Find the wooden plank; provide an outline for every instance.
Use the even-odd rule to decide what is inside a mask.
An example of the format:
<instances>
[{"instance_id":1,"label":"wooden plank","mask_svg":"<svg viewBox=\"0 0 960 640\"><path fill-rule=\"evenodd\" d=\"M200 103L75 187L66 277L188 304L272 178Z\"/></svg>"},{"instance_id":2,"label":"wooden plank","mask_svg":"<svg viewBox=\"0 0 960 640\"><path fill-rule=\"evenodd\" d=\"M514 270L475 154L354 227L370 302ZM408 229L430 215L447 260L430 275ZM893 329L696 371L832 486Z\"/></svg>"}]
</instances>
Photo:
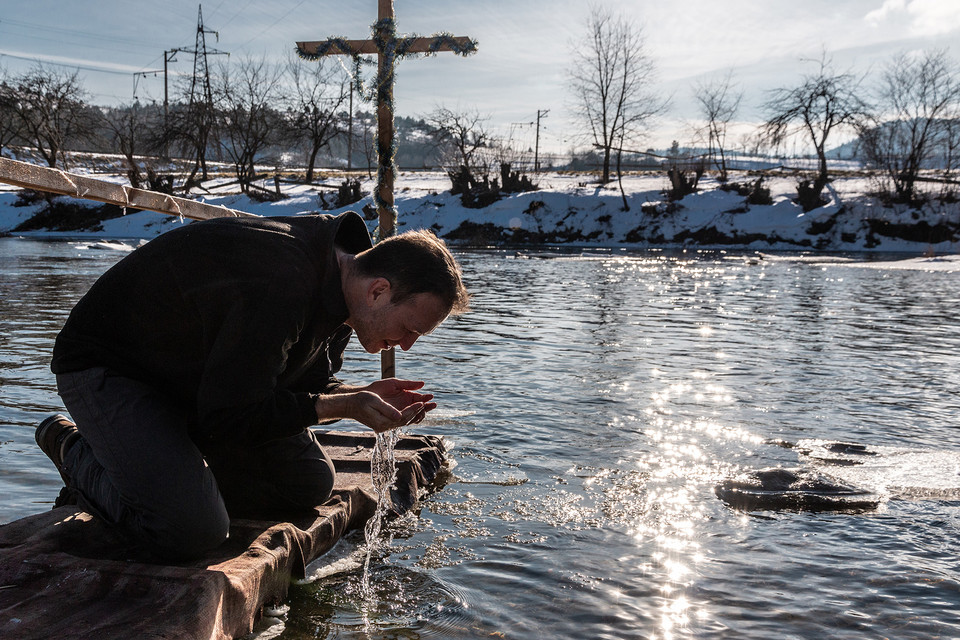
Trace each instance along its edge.
<instances>
[{"instance_id":1,"label":"wooden plank","mask_svg":"<svg viewBox=\"0 0 960 640\"><path fill-rule=\"evenodd\" d=\"M374 40L345 40L346 50L336 41L325 53L329 55L339 54L354 55L374 55L380 53ZM410 40L398 38L404 42L410 42L409 47L404 50L410 53L427 53L432 51L431 46L437 37L415 37ZM321 47L328 47L328 41L304 41L296 43L299 48L306 53L316 55ZM459 47L464 48L472 41L469 37L460 36L451 38ZM443 43L433 51L449 51L454 50L447 43Z\"/></svg>"},{"instance_id":2,"label":"wooden plank","mask_svg":"<svg viewBox=\"0 0 960 640\"><path fill-rule=\"evenodd\" d=\"M370 475L370 457L374 439L373 433L316 432L338 470L332 498L312 511L289 521L267 520L232 520L229 540L205 557L193 563L162 564L145 558L103 523L74 507L62 507L0 526L0 638L47 640L51 638L95 638L102 640L181 638L226 640L250 633L264 606L284 599L292 578L303 578L306 565L330 549L346 531L362 527L375 511L376 503ZM402 435L396 452L398 477L392 496L395 512L410 510L424 491L437 485L445 459L443 440L434 436Z\"/></svg>"},{"instance_id":3,"label":"wooden plank","mask_svg":"<svg viewBox=\"0 0 960 640\"><path fill-rule=\"evenodd\" d=\"M14 186L102 202L119 206L151 211L198 220L225 217L257 217L249 213L220 206L216 206L157 192L134 188L60 170L7 159L0 157L0 181Z\"/></svg>"},{"instance_id":4,"label":"wooden plank","mask_svg":"<svg viewBox=\"0 0 960 640\"><path fill-rule=\"evenodd\" d=\"M371 40L345 40L346 48L342 47L340 42L335 42L325 53L329 55L341 54L350 55L373 55L379 53L375 42ZM296 43L299 49L309 54L316 55L320 49L328 46L329 42L325 41L305 41Z\"/></svg>"}]
</instances>

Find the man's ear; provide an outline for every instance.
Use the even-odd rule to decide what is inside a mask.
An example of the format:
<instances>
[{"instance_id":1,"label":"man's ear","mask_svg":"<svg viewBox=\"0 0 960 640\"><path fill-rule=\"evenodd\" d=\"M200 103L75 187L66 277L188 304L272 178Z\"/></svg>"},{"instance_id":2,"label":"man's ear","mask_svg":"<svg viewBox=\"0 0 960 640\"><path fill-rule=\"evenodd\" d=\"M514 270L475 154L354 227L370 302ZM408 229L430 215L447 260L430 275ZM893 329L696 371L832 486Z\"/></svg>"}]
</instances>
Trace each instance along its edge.
<instances>
[{"instance_id":1,"label":"man's ear","mask_svg":"<svg viewBox=\"0 0 960 640\"><path fill-rule=\"evenodd\" d=\"M372 280L368 286L368 295L372 303L380 300L382 296L386 296L385 303L390 301L391 288L390 283L386 278L379 277Z\"/></svg>"}]
</instances>

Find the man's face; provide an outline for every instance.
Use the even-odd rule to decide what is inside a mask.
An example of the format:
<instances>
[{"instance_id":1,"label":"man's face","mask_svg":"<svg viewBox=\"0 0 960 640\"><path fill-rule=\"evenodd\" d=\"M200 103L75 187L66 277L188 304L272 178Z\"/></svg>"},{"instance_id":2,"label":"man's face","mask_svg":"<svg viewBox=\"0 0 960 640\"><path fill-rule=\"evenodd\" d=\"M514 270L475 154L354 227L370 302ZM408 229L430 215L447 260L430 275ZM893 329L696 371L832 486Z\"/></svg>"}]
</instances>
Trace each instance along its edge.
<instances>
[{"instance_id":1,"label":"man's face","mask_svg":"<svg viewBox=\"0 0 960 640\"><path fill-rule=\"evenodd\" d=\"M365 299L364 309L352 313L348 323L354 330L365 351L375 353L397 346L405 351L411 348L418 338L431 332L447 317L447 311L438 297L427 293L415 294L397 305L392 302L388 282L385 287L371 287Z\"/></svg>"}]
</instances>

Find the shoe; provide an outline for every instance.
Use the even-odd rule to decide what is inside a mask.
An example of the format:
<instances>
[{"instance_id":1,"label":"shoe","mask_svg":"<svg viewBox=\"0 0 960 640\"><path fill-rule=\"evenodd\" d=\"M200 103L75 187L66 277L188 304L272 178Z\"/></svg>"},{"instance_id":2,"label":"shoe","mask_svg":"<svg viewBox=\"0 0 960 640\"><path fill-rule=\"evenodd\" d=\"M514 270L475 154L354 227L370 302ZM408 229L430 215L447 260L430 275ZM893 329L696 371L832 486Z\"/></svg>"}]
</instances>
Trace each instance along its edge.
<instances>
[{"instance_id":1,"label":"shoe","mask_svg":"<svg viewBox=\"0 0 960 640\"><path fill-rule=\"evenodd\" d=\"M69 487L70 483L63 471L63 460L66 453L70 448L80 437L76 425L64 416L58 414L44 419L36 429L35 438L37 443L41 449L54 464L61 476L65 485Z\"/></svg>"}]
</instances>

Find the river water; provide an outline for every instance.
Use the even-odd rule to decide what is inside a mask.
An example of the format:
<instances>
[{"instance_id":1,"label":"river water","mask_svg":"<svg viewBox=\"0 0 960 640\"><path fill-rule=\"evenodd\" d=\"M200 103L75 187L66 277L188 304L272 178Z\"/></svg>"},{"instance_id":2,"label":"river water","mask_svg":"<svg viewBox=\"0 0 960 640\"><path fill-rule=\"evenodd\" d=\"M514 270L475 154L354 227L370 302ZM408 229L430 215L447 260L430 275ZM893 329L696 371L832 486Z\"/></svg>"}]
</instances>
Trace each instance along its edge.
<instances>
[{"instance_id":1,"label":"river water","mask_svg":"<svg viewBox=\"0 0 960 640\"><path fill-rule=\"evenodd\" d=\"M311 567L312 580L293 586L282 625L261 624L261 638L780 638L960 638L960 272L897 269L857 256L852 262L728 252L543 251L523 255L509 250L459 253L474 296L474 312L449 322L397 359L399 376L425 379L441 406L416 431L446 436L455 465L444 487L423 500L419 511L385 527L393 542L375 553L370 576L374 599L362 598L363 532L351 535ZM33 443L33 427L45 414L62 409L47 368L52 340L74 301L122 253L74 243L0 238L0 523L49 508L60 484L55 470ZM773 466L814 470L881 495L878 509L856 512L735 511L716 497L713 486L732 475ZM376 376L378 362L352 346L343 377L356 382ZM862 445L870 455L838 465L823 440Z\"/></svg>"}]
</instances>

